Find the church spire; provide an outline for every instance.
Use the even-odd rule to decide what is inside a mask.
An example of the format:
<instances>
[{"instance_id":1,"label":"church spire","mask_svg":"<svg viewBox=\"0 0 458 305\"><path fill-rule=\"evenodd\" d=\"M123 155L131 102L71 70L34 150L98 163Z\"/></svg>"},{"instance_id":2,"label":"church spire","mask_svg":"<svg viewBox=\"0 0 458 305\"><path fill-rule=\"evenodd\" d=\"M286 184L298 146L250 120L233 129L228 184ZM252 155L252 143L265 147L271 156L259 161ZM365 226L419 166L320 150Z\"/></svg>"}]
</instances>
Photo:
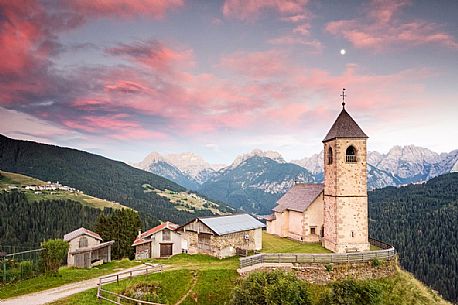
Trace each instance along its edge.
<instances>
[{"instance_id":1,"label":"church spire","mask_svg":"<svg viewBox=\"0 0 458 305\"><path fill-rule=\"evenodd\" d=\"M341 112L334 123L323 141L324 142L337 138L368 138L368 137L354 120L347 112L345 108L345 88L343 88L341 96L342 98L342 105L343 107Z\"/></svg>"}]
</instances>

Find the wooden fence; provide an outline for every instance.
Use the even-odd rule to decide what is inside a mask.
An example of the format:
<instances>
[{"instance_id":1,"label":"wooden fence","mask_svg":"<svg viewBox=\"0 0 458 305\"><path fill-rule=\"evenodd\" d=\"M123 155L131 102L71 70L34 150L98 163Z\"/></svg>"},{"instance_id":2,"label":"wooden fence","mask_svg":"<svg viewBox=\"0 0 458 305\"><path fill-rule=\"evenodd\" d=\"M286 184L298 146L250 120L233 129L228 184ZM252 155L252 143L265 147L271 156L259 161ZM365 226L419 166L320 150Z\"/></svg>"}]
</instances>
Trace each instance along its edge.
<instances>
[{"instance_id":1,"label":"wooden fence","mask_svg":"<svg viewBox=\"0 0 458 305\"><path fill-rule=\"evenodd\" d=\"M121 280L141 275L145 275L164 271L163 270L163 265L158 264L158 265L149 266L124 272L118 274L101 277L100 276L98 286L97 293L97 297L99 300L103 300L119 305L124 305L123 301L128 302L128 304L134 303L138 305L165 305L163 304L157 303L139 300L116 293L103 288L104 285L117 282L117 284Z\"/></svg>"},{"instance_id":2,"label":"wooden fence","mask_svg":"<svg viewBox=\"0 0 458 305\"><path fill-rule=\"evenodd\" d=\"M41 253L44 249L36 249L24 251L16 252L14 251L22 248L20 247L10 247L13 251L13 253L7 254L6 252L2 252L3 249L7 249L4 245L0 249L0 282L6 283L11 282L22 280L33 277L39 275L42 271L39 264Z\"/></svg>"},{"instance_id":3,"label":"wooden fence","mask_svg":"<svg viewBox=\"0 0 458 305\"><path fill-rule=\"evenodd\" d=\"M381 259L388 260L393 258L396 254L394 247L378 240L370 239L371 244L380 248L381 250L368 251L364 252L357 252L341 254L337 254L333 253L325 254L285 253L264 253L253 255L248 257L240 258L240 268L266 263L271 264L291 263L295 264L308 263L321 263L325 264L330 263L342 263L363 262L367 262L376 259Z\"/></svg>"}]
</instances>

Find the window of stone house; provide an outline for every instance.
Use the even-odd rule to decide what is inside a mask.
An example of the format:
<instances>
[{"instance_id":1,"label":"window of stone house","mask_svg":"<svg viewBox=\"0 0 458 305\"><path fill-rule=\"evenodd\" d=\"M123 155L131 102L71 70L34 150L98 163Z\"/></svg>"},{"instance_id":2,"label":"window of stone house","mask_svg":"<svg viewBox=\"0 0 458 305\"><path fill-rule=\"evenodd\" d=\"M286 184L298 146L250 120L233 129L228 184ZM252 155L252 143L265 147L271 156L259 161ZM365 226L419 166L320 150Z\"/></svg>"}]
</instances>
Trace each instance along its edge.
<instances>
[{"instance_id":1,"label":"window of stone house","mask_svg":"<svg viewBox=\"0 0 458 305\"><path fill-rule=\"evenodd\" d=\"M83 238L82 236L79 240L79 246L80 248L85 247L89 246L88 245L88 240L87 238L83 236Z\"/></svg>"},{"instance_id":2,"label":"window of stone house","mask_svg":"<svg viewBox=\"0 0 458 305\"><path fill-rule=\"evenodd\" d=\"M163 241L167 240L167 241L171 240L171 231L166 229L162 231L162 239Z\"/></svg>"},{"instance_id":3,"label":"window of stone house","mask_svg":"<svg viewBox=\"0 0 458 305\"><path fill-rule=\"evenodd\" d=\"M333 162L333 156L332 154L333 152L331 147L329 147L328 152L328 165L331 165Z\"/></svg>"},{"instance_id":4,"label":"window of stone house","mask_svg":"<svg viewBox=\"0 0 458 305\"><path fill-rule=\"evenodd\" d=\"M310 229L310 233L311 235L315 235L316 233L316 228L315 227L311 227Z\"/></svg>"},{"instance_id":5,"label":"window of stone house","mask_svg":"<svg viewBox=\"0 0 458 305\"><path fill-rule=\"evenodd\" d=\"M208 244L209 246L211 239L211 238L210 234L205 234L202 233L198 234L198 243L201 244Z\"/></svg>"},{"instance_id":6,"label":"window of stone house","mask_svg":"<svg viewBox=\"0 0 458 305\"><path fill-rule=\"evenodd\" d=\"M349 163L356 163L357 160L356 155L356 150L354 146L352 145L350 145L346 150L346 162Z\"/></svg>"},{"instance_id":7,"label":"window of stone house","mask_svg":"<svg viewBox=\"0 0 458 305\"><path fill-rule=\"evenodd\" d=\"M354 231L351 231L351 236L353 239L354 235Z\"/></svg>"}]
</instances>

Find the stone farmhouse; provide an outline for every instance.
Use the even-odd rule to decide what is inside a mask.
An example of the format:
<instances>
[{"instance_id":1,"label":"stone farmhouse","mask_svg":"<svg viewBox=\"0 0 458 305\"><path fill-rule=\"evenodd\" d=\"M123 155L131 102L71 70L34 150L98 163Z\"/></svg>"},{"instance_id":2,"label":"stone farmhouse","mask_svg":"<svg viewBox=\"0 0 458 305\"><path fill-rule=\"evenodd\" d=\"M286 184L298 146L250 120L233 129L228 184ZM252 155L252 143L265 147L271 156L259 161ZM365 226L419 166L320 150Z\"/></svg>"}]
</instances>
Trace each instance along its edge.
<instances>
[{"instance_id":1,"label":"stone farmhouse","mask_svg":"<svg viewBox=\"0 0 458 305\"><path fill-rule=\"evenodd\" d=\"M113 245L114 241L103 242L103 241L99 234L82 227L63 236L65 241L69 242L69 247L67 259L67 265L71 267L84 268L88 268L111 261L111 246Z\"/></svg>"},{"instance_id":2,"label":"stone farmhouse","mask_svg":"<svg viewBox=\"0 0 458 305\"><path fill-rule=\"evenodd\" d=\"M267 220L267 232L273 234L305 241L320 241L325 248L337 253L368 251L370 248L368 240L368 214L367 197L366 146L367 136L348 113L343 102L341 112L322 142L324 146L324 184L296 184L281 198L277 202L272 214Z\"/></svg>"},{"instance_id":3,"label":"stone farmhouse","mask_svg":"<svg viewBox=\"0 0 458 305\"><path fill-rule=\"evenodd\" d=\"M199 217L179 227L177 231L181 234L188 253L192 254L201 253L208 254L219 258L223 258L236 255L238 248L239 250L252 251L261 250L262 246L262 229L265 225L253 217L247 214L237 214L237 215L206 217Z\"/></svg>"},{"instance_id":4,"label":"stone farmhouse","mask_svg":"<svg viewBox=\"0 0 458 305\"><path fill-rule=\"evenodd\" d=\"M180 234L175 231L178 227L178 225L167 221L143 233L139 232L139 234L132 245L135 249L135 258L138 259L154 258L167 257L177 254L182 253L182 239Z\"/></svg>"},{"instance_id":5,"label":"stone farmhouse","mask_svg":"<svg viewBox=\"0 0 458 305\"><path fill-rule=\"evenodd\" d=\"M179 253L202 254L208 254L220 258L236 255L238 250L243 252L261 250L262 246L262 229L265 225L253 217L247 214L236 214L238 215L203 217L199 217L181 226L168 222L163 223L143 233L139 232L139 234L132 245L135 249L135 259L155 258L168 257Z\"/></svg>"}]
</instances>

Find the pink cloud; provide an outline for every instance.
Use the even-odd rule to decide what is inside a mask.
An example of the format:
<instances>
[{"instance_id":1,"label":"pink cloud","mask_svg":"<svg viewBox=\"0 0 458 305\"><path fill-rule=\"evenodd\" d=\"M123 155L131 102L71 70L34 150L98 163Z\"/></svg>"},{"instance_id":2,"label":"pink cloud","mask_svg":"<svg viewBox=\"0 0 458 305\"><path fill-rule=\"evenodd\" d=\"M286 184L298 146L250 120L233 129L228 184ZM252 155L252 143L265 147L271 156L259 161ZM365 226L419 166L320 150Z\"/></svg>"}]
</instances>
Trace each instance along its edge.
<instances>
[{"instance_id":1,"label":"pink cloud","mask_svg":"<svg viewBox=\"0 0 458 305\"><path fill-rule=\"evenodd\" d=\"M94 116L84 116L73 119L66 119L62 122L66 127L83 132L91 134L103 134L106 136L116 139L128 139L132 140L139 139L162 139L166 137L164 133L157 131L147 130L136 121L130 120L130 115L119 113L114 115Z\"/></svg>"},{"instance_id":2,"label":"pink cloud","mask_svg":"<svg viewBox=\"0 0 458 305\"><path fill-rule=\"evenodd\" d=\"M270 10L277 11L280 15L292 17L304 13L305 7L309 1L307 0L226 0L223 6L223 14L227 17L231 17L242 20L252 20L258 17L262 12Z\"/></svg>"},{"instance_id":3,"label":"pink cloud","mask_svg":"<svg viewBox=\"0 0 458 305\"><path fill-rule=\"evenodd\" d=\"M163 18L167 12L183 6L185 1L181 0L143 0L139 1L123 0L118 0L114 1L110 0L96 0L98 1L90 0L64 0L63 3L70 8L86 16L92 16L94 15L106 17L110 17L114 16L118 17L129 18L135 16L150 16L154 18Z\"/></svg>"},{"instance_id":4,"label":"pink cloud","mask_svg":"<svg viewBox=\"0 0 458 305\"><path fill-rule=\"evenodd\" d=\"M121 44L116 47L108 49L107 52L112 55L125 57L161 73L172 74L174 70L177 66L181 67L192 67L194 64L193 53L191 49L177 50L171 48L158 41L152 40L153 41L142 42L138 42L131 44Z\"/></svg>"},{"instance_id":5,"label":"pink cloud","mask_svg":"<svg viewBox=\"0 0 458 305\"><path fill-rule=\"evenodd\" d=\"M330 22L326 26L326 31L337 36L342 36L352 43L356 48L366 48L381 51L394 46L416 46L426 44L439 44L451 48L458 49L458 42L454 36L442 31L440 25L434 23L421 20L402 21L401 19L396 18L396 14L410 2L408 1L396 1L373 1L365 16L351 20L342 20Z\"/></svg>"}]
</instances>

